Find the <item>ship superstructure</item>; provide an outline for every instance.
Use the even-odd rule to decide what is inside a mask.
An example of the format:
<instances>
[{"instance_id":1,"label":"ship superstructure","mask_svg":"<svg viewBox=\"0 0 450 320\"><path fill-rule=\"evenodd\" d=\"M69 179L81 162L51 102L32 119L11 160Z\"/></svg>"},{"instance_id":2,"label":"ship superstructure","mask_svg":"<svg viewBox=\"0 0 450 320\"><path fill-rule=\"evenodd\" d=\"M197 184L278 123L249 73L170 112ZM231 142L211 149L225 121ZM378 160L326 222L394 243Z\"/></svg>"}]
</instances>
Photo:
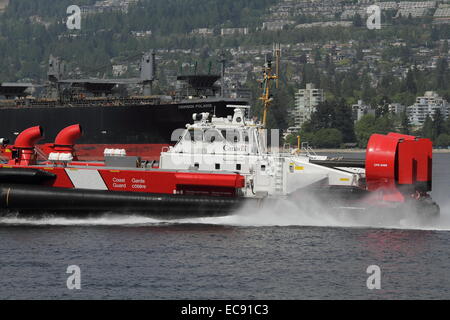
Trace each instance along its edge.
<instances>
[{"instance_id":1,"label":"ship superstructure","mask_svg":"<svg viewBox=\"0 0 450 320\"><path fill-rule=\"evenodd\" d=\"M311 161L311 157L306 154L289 154L281 153L277 147L271 149L267 148L267 135L264 126L246 118L244 108L238 108L234 110L234 114L227 117L216 117L207 113L194 114L195 123L187 126L187 130L182 134L178 143L161 154L160 168L168 170L193 170L217 172L225 171L238 173L246 177L247 185L242 191L245 197L287 196L300 189L326 179L329 185L340 186L358 187L361 179L365 178L364 169L351 168L343 170L317 165ZM327 160L326 156L322 160Z\"/></svg>"}]
</instances>

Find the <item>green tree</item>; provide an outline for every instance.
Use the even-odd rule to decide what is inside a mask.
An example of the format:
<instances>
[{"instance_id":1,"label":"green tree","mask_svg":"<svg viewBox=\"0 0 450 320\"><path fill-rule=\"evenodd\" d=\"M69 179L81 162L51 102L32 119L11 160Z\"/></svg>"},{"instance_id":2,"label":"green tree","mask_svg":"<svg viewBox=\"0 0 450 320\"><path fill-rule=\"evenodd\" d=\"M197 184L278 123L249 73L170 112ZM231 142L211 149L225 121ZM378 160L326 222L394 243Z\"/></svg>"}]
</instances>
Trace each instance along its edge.
<instances>
[{"instance_id":1,"label":"green tree","mask_svg":"<svg viewBox=\"0 0 450 320\"><path fill-rule=\"evenodd\" d=\"M351 107L347 105L344 99L341 99L339 103L335 109L335 116L334 120L332 124L332 128L337 129L341 132L343 142L347 143L356 142L354 123L353 114Z\"/></svg>"},{"instance_id":2,"label":"green tree","mask_svg":"<svg viewBox=\"0 0 450 320\"><path fill-rule=\"evenodd\" d=\"M437 139L436 140L435 144L437 147L446 148L450 147L450 135L445 133L440 135L439 135Z\"/></svg>"},{"instance_id":3,"label":"green tree","mask_svg":"<svg viewBox=\"0 0 450 320\"><path fill-rule=\"evenodd\" d=\"M324 128L333 128L334 122L336 118L336 111L335 104L329 101L325 101L316 106L316 111L312 113L310 122L311 130L313 131L317 131Z\"/></svg>"},{"instance_id":4,"label":"green tree","mask_svg":"<svg viewBox=\"0 0 450 320\"><path fill-rule=\"evenodd\" d=\"M445 122L445 127L444 125L445 131L445 133L450 134L450 118L449 116Z\"/></svg>"},{"instance_id":5,"label":"green tree","mask_svg":"<svg viewBox=\"0 0 450 320\"><path fill-rule=\"evenodd\" d=\"M433 128L432 132L433 132L432 136L434 140L443 133L445 133L445 120L443 115L442 114L440 109L437 109L434 114L432 124Z\"/></svg>"},{"instance_id":6,"label":"green tree","mask_svg":"<svg viewBox=\"0 0 450 320\"><path fill-rule=\"evenodd\" d=\"M446 89L448 85L448 63L446 58L442 58L438 60L436 70L436 84L439 89Z\"/></svg>"},{"instance_id":7,"label":"green tree","mask_svg":"<svg viewBox=\"0 0 450 320\"><path fill-rule=\"evenodd\" d=\"M355 125L355 132L357 140L359 147L364 148L366 147L369 140L372 134L376 133L376 120L375 116L371 115L364 115Z\"/></svg>"},{"instance_id":8,"label":"green tree","mask_svg":"<svg viewBox=\"0 0 450 320\"><path fill-rule=\"evenodd\" d=\"M425 138L433 139L433 121L432 119L428 114L421 129L421 135Z\"/></svg>"},{"instance_id":9,"label":"green tree","mask_svg":"<svg viewBox=\"0 0 450 320\"><path fill-rule=\"evenodd\" d=\"M376 128L376 133L383 134L387 134L390 132L394 132L396 131L395 124L395 117L389 114L376 118L376 123L375 130Z\"/></svg>"},{"instance_id":10,"label":"green tree","mask_svg":"<svg viewBox=\"0 0 450 320\"><path fill-rule=\"evenodd\" d=\"M322 129L318 131L317 131L314 136L313 145L318 148L339 148L343 142L343 138L342 134L339 130L335 129Z\"/></svg>"},{"instance_id":11,"label":"green tree","mask_svg":"<svg viewBox=\"0 0 450 320\"><path fill-rule=\"evenodd\" d=\"M391 100L386 96L384 96L380 98L377 104L376 112L376 116L378 117L386 115L388 115L389 111L389 105L391 102Z\"/></svg>"},{"instance_id":12,"label":"green tree","mask_svg":"<svg viewBox=\"0 0 450 320\"><path fill-rule=\"evenodd\" d=\"M300 64L306 64L307 62L307 56L304 54L302 54L299 59Z\"/></svg>"},{"instance_id":13,"label":"green tree","mask_svg":"<svg viewBox=\"0 0 450 320\"><path fill-rule=\"evenodd\" d=\"M415 95L417 92L417 87L412 70L409 70L407 74L406 81L405 83L407 91Z\"/></svg>"},{"instance_id":14,"label":"green tree","mask_svg":"<svg viewBox=\"0 0 450 320\"><path fill-rule=\"evenodd\" d=\"M448 55L449 49L449 44L447 40L445 41L444 42L442 46L442 51L441 51L443 56L446 57Z\"/></svg>"},{"instance_id":15,"label":"green tree","mask_svg":"<svg viewBox=\"0 0 450 320\"><path fill-rule=\"evenodd\" d=\"M353 18L353 25L356 27L362 27L364 23L362 18L360 14L358 12Z\"/></svg>"},{"instance_id":16,"label":"green tree","mask_svg":"<svg viewBox=\"0 0 450 320\"><path fill-rule=\"evenodd\" d=\"M391 115L387 115L377 118L374 116L369 114L364 116L356 123L355 127L355 131L358 144L360 147L365 148L371 136L376 133L381 134L386 134L390 132L395 132L395 123L394 119Z\"/></svg>"},{"instance_id":17,"label":"green tree","mask_svg":"<svg viewBox=\"0 0 450 320\"><path fill-rule=\"evenodd\" d=\"M401 125L400 130L402 134L410 135L411 133L411 125L406 111L405 111L400 114L400 119Z\"/></svg>"}]
</instances>

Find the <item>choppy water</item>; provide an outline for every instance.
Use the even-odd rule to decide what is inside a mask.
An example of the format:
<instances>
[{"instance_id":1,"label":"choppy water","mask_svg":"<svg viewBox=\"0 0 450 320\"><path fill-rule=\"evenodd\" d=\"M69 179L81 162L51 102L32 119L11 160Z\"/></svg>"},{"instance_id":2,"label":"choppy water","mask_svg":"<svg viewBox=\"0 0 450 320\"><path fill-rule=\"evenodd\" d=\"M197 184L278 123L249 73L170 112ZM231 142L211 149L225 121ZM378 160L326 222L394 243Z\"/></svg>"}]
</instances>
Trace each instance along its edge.
<instances>
[{"instance_id":1,"label":"choppy water","mask_svg":"<svg viewBox=\"0 0 450 320\"><path fill-rule=\"evenodd\" d=\"M442 207L442 217L430 225L422 225L413 220L389 221L381 223L372 217L362 220L344 219L327 212L296 212L287 204L281 206L277 212L264 210L257 213L251 207L230 217L182 220L169 223L141 217L109 217L82 220L48 219L34 221L12 218L0 219L0 299L48 299L115 298L138 299L351 299L450 298L450 154L438 154L434 160L434 186L433 197ZM381 269L381 290L368 290L366 284L367 277L366 270L369 265L378 265ZM81 290L68 290L66 285L68 265L78 265L81 269Z\"/></svg>"}]
</instances>

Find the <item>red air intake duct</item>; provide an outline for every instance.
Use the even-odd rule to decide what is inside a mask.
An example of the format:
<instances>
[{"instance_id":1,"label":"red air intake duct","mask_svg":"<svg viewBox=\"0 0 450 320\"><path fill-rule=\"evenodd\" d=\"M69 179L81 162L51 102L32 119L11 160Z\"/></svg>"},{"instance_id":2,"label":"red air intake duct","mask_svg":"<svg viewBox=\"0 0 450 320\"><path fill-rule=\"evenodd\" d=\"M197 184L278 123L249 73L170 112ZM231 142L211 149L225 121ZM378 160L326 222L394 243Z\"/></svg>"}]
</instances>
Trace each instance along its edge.
<instances>
[{"instance_id":1,"label":"red air intake duct","mask_svg":"<svg viewBox=\"0 0 450 320\"><path fill-rule=\"evenodd\" d=\"M392 196L390 200L399 201L401 197L399 193L412 195L416 192L424 193L431 191L432 177L432 142L428 139L420 139L416 137L394 133L386 135L375 134L370 138L366 153L366 177L368 190L373 191L381 189L389 192Z\"/></svg>"},{"instance_id":2,"label":"red air intake duct","mask_svg":"<svg viewBox=\"0 0 450 320\"><path fill-rule=\"evenodd\" d=\"M15 141L14 148L21 149L32 149L39 140L43 138L43 130L41 126L36 126L25 130L19 134Z\"/></svg>"},{"instance_id":3,"label":"red air intake duct","mask_svg":"<svg viewBox=\"0 0 450 320\"><path fill-rule=\"evenodd\" d=\"M34 148L35 144L41 139L43 138L43 130L41 126L36 126L25 130L16 138L15 143L13 147L14 152L13 157L9 162L9 164L16 165L23 165L25 166L34 164L36 161L36 154Z\"/></svg>"},{"instance_id":4,"label":"red air intake duct","mask_svg":"<svg viewBox=\"0 0 450 320\"><path fill-rule=\"evenodd\" d=\"M77 124L67 127L60 131L55 140L54 147L55 145L55 151L61 151L72 152L76 141L78 139L82 136L82 130L81 125Z\"/></svg>"},{"instance_id":5,"label":"red air intake duct","mask_svg":"<svg viewBox=\"0 0 450 320\"><path fill-rule=\"evenodd\" d=\"M81 125L77 124L67 127L60 131L56 138L53 146L53 150L58 153L68 153L72 154L73 160L77 161L78 159L75 153L74 146L77 139L81 137L82 133Z\"/></svg>"}]
</instances>

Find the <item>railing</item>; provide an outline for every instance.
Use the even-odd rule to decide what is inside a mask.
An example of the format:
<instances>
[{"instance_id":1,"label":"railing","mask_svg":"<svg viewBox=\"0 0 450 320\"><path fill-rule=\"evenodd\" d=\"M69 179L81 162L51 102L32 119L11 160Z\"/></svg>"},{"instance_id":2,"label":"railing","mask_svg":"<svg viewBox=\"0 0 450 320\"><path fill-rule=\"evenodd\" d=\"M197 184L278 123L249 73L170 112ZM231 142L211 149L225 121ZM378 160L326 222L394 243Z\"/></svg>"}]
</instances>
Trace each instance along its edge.
<instances>
[{"instance_id":1,"label":"railing","mask_svg":"<svg viewBox=\"0 0 450 320\"><path fill-rule=\"evenodd\" d=\"M99 106L108 107L136 105L156 105L161 104L161 98L145 97L130 97L128 98L97 98L75 99L69 99L61 101L48 99L40 99L30 100L26 99L22 100L0 100L0 107L9 107L25 108L34 107L58 107L62 106L67 107L90 107Z\"/></svg>"},{"instance_id":2,"label":"railing","mask_svg":"<svg viewBox=\"0 0 450 320\"><path fill-rule=\"evenodd\" d=\"M303 142L301 146L301 151L304 151L308 157L316 157L318 156L316 152L309 146L309 142Z\"/></svg>"}]
</instances>

